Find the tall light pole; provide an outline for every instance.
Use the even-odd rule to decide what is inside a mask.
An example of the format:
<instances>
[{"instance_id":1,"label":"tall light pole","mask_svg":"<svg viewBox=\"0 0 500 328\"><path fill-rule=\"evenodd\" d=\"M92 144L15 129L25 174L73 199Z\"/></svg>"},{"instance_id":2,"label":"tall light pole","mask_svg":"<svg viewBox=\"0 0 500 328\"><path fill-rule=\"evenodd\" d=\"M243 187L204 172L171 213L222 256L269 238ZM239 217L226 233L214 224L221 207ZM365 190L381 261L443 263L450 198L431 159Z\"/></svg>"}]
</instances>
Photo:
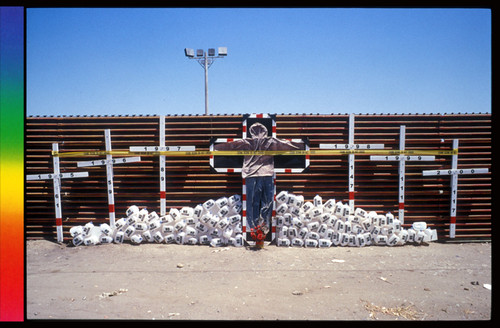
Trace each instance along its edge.
<instances>
[{"instance_id":1,"label":"tall light pole","mask_svg":"<svg viewBox=\"0 0 500 328\"><path fill-rule=\"evenodd\" d=\"M227 47L218 47L218 56L215 55L215 48L209 48L208 53L202 49L196 49L196 55L194 49L188 48L184 48L185 56L191 59L196 59L204 69L205 79L205 114L208 115L208 68L212 65L216 58L222 58L227 56Z\"/></svg>"}]
</instances>

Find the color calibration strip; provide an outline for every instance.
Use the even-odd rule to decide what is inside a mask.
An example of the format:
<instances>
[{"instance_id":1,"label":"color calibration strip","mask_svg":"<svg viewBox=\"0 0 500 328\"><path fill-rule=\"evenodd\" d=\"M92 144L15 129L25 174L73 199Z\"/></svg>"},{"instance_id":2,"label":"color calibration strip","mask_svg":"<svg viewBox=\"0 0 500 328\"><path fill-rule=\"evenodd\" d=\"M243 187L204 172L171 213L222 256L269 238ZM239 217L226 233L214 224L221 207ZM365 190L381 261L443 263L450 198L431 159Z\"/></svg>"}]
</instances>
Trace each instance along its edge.
<instances>
[{"instance_id":1,"label":"color calibration strip","mask_svg":"<svg viewBox=\"0 0 500 328\"><path fill-rule=\"evenodd\" d=\"M0 154L0 321L24 321L24 208L23 204L24 186L24 77L24 7L0 7Z\"/></svg>"}]
</instances>

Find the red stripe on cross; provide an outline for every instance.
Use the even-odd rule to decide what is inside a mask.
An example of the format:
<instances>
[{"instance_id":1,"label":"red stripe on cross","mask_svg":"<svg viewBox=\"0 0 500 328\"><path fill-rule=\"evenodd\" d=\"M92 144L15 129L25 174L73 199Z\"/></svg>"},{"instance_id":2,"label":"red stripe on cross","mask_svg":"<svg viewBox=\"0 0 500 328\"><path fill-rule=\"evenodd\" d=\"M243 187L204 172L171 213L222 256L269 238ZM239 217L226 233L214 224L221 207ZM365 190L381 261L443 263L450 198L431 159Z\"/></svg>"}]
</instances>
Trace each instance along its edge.
<instances>
[{"instance_id":1,"label":"red stripe on cross","mask_svg":"<svg viewBox=\"0 0 500 328\"><path fill-rule=\"evenodd\" d=\"M115 205L114 204L110 204L108 205L109 211L110 212L115 212Z\"/></svg>"},{"instance_id":2,"label":"red stripe on cross","mask_svg":"<svg viewBox=\"0 0 500 328\"><path fill-rule=\"evenodd\" d=\"M271 230L274 234L276 231L276 227L274 226L273 225Z\"/></svg>"},{"instance_id":3,"label":"red stripe on cross","mask_svg":"<svg viewBox=\"0 0 500 328\"><path fill-rule=\"evenodd\" d=\"M246 196L248 195L244 194L242 196L242 200L245 201L246 201L247 196L246 198Z\"/></svg>"},{"instance_id":4,"label":"red stripe on cross","mask_svg":"<svg viewBox=\"0 0 500 328\"><path fill-rule=\"evenodd\" d=\"M276 131L276 126L272 126L272 133L274 133L275 135Z\"/></svg>"},{"instance_id":5,"label":"red stripe on cross","mask_svg":"<svg viewBox=\"0 0 500 328\"><path fill-rule=\"evenodd\" d=\"M403 210L405 206L404 207L404 203L399 203L399 209L402 210Z\"/></svg>"},{"instance_id":6,"label":"red stripe on cross","mask_svg":"<svg viewBox=\"0 0 500 328\"><path fill-rule=\"evenodd\" d=\"M349 194L349 200L354 200L354 192L350 191Z\"/></svg>"},{"instance_id":7,"label":"red stripe on cross","mask_svg":"<svg viewBox=\"0 0 500 328\"><path fill-rule=\"evenodd\" d=\"M62 226L62 218L56 218L56 225L58 226Z\"/></svg>"},{"instance_id":8,"label":"red stripe on cross","mask_svg":"<svg viewBox=\"0 0 500 328\"><path fill-rule=\"evenodd\" d=\"M256 118L263 118L263 114L256 114Z\"/></svg>"},{"instance_id":9,"label":"red stripe on cross","mask_svg":"<svg viewBox=\"0 0 500 328\"><path fill-rule=\"evenodd\" d=\"M290 169L285 169L285 173L290 173L293 171Z\"/></svg>"},{"instance_id":10,"label":"red stripe on cross","mask_svg":"<svg viewBox=\"0 0 500 328\"><path fill-rule=\"evenodd\" d=\"M162 199L166 199L166 191L160 191L160 198Z\"/></svg>"},{"instance_id":11,"label":"red stripe on cross","mask_svg":"<svg viewBox=\"0 0 500 328\"><path fill-rule=\"evenodd\" d=\"M229 173L234 173L234 169L230 168L228 168L227 171Z\"/></svg>"},{"instance_id":12,"label":"red stripe on cross","mask_svg":"<svg viewBox=\"0 0 500 328\"><path fill-rule=\"evenodd\" d=\"M456 216L452 216L451 218L450 216L450 223L455 224L456 222Z\"/></svg>"},{"instance_id":13,"label":"red stripe on cross","mask_svg":"<svg viewBox=\"0 0 500 328\"><path fill-rule=\"evenodd\" d=\"M247 131L247 127L245 124L243 127L243 132L246 133Z\"/></svg>"}]
</instances>

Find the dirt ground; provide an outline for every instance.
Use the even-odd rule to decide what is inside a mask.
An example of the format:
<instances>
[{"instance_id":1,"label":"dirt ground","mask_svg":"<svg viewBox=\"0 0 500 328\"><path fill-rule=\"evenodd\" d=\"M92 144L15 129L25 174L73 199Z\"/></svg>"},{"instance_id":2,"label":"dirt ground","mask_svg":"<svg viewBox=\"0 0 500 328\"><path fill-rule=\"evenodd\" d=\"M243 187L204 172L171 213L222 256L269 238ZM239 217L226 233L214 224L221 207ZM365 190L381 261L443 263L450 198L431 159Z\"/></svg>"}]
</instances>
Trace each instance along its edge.
<instances>
[{"instance_id":1,"label":"dirt ground","mask_svg":"<svg viewBox=\"0 0 500 328\"><path fill-rule=\"evenodd\" d=\"M44 240L26 242L26 319L88 319L211 320L490 320L492 315L492 255L490 243L445 243L435 242L428 245L390 247L386 246L311 248L288 248L269 245L259 251L246 247L219 247L148 243L137 245L127 243L76 247Z\"/></svg>"}]
</instances>

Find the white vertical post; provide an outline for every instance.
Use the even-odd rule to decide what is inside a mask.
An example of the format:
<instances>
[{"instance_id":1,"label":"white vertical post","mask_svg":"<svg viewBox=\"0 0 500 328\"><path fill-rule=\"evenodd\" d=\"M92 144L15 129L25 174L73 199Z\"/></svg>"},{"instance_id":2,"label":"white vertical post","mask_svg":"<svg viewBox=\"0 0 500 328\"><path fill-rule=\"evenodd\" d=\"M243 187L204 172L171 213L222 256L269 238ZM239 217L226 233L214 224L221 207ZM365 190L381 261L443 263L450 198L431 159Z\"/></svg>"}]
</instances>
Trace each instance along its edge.
<instances>
[{"instance_id":1,"label":"white vertical post","mask_svg":"<svg viewBox=\"0 0 500 328\"><path fill-rule=\"evenodd\" d=\"M450 216L450 238L455 238L456 221L457 203L458 178L458 174L456 172L458 165L458 154L454 154L456 155L452 155L452 169L453 171L451 177L451 193ZM453 139L453 149L458 149L459 145L458 139Z\"/></svg>"},{"instance_id":2,"label":"white vertical post","mask_svg":"<svg viewBox=\"0 0 500 328\"><path fill-rule=\"evenodd\" d=\"M107 181L108 203L109 216L110 220L110 225L114 228L115 220L115 213L114 190L114 184L113 182L114 178L112 158L112 154L106 154L106 165ZM112 151L111 143L111 137L109 129L105 129L105 145L107 153Z\"/></svg>"},{"instance_id":3,"label":"white vertical post","mask_svg":"<svg viewBox=\"0 0 500 328\"><path fill-rule=\"evenodd\" d=\"M53 181L54 191L55 213L56 221L57 241L61 243L63 240L62 217L61 203L60 196L60 164L58 156L53 156L53 162L54 176ZM53 143L52 148L53 152L58 152L59 150L58 143Z\"/></svg>"},{"instance_id":4,"label":"white vertical post","mask_svg":"<svg viewBox=\"0 0 500 328\"><path fill-rule=\"evenodd\" d=\"M166 159L164 155L160 155L159 161L160 163L160 169L159 167L160 173L160 213L163 217L166 213ZM160 118L159 129L160 129L159 134L159 143L160 147L165 147L165 116L161 114Z\"/></svg>"},{"instance_id":5,"label":"white vertical post","mask_svg":"<svg viewBox=\"0 0 500 328\"><path fill-rule=\"evenodd\" d=\"M349 154L348 156L349 174L349 205L351 209L351 213L354 213L354 189L355 161L354 154ZM349 142L348 140L349 145L354 145L354 114L351 113L349 116Z\"/></svg>"},{"instance_id":6,"label":"white vertical post","mask_svg":"<svg viewBox=\"0 0 500 328\"><path fill-rule=\"evenodd\" d=\"M398 217L402 224L404 224L404 214L405 192L405 160L403 159L399 161L399 184L398 188L399 204ZM403 151L405 150L405 128L406 128L403 124L400 128L400 150ZM403 154L400 154L402 159L404 158Z\"/></svg>"},{"instance_id":7,"label":"white vertical post","mask_svg":"<svg viewBox=\"0 0 500 328\"><path fill-rule=\"evenodd\" d=\"M69 178L88 177L88 172L82 172L60 173L60 164L58 155L53 155L53 174L37 174L27 175L26 178L28 180L43 180L52 179L53 181L54 194L55 212L56 225L57 241L62 244L63 241L62 213L61 194L60 196L61 180L63 178ZM52 143L52 150L55 154L59 151L58 143Z\"/></svg>"},{"instance_id":8,"label":"white vertical post","mask_svg":"<svg viewBox=\"0 0 500 328\"><path fill-rule=\"evenodd\" d=\"M450 214L450 238L455 238L456 232L456 224L457 204L458 182L458 175L473 174L481 174L488 173L488 168L466 169L458 169L458 149L459 143L458 139L453 139L453 149L456 153L452 155L452 165L451 169L447 170L428 170L422 172L423 176L432 176L451 175L451 191Z\"/></svg>"},{"instance_id":9,"label":"white vertical post","mask_svg":"<svg viewBox=\"0 0 500 328\"><path fill-rule=\"evenodd\" d=\"M370 160L379 161L399 161L399 175L398 179L399 183L398 189L399 209L399 217L398 217L402 224L404 224L405 193L405 161L434 161L436 157L432 156L407 156L402 153L400 155L396 156L370 156ZM405 149L405 126L401 124L400 129L400 151L403 152Z\"/></svg>"}]
</instances>

